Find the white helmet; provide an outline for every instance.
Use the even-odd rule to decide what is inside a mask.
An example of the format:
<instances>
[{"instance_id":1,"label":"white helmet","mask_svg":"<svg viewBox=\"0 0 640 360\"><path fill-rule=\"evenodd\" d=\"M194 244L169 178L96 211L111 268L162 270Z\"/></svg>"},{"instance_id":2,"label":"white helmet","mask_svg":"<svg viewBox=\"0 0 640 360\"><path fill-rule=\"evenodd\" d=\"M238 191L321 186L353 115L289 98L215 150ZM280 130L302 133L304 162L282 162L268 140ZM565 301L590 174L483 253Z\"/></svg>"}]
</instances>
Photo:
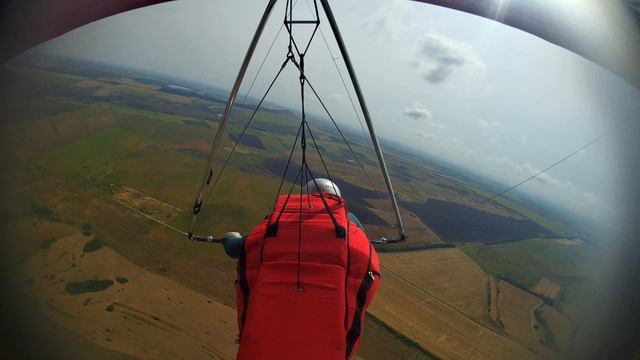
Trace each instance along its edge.
<instances>
[{"instance_id":1,"label":"white helmet","mask_svg":"<svg viewBox=\"0 0 640 360\"><path fill-rule=\"evenodd\" d=\"M306 185L306 189L308 193L316 193L320 192L327 193L339 196L341 196L341 192L336 184L329 180L324 178L318 178L310 181ZM317 183L317 188L316 186Z\"/></svg>"}]
</instances>

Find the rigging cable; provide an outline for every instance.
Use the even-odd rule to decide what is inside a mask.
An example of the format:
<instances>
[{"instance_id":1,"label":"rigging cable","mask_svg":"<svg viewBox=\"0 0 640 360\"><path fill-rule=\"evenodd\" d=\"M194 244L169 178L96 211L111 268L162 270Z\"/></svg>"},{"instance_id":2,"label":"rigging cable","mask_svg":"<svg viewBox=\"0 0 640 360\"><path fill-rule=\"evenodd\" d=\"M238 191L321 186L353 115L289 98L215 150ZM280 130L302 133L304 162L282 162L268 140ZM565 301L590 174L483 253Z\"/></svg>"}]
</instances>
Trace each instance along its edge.
<instances>
[{"instance_id":1,"label":"rigging cable","mask_svg":"<svg viewBox=\"0 0 640 360\"><path fill-rule=\"evenodd\" d=\"M372 141L366 134L365 129L350 92L347 86L344 78L337 64L336 59L333 54L321 28L317 27L325 46L330 56L335 69L339 76L341 81L357 119L361 129L363 137L367 143L373 146ZM309 87L313 90L314 94L331 120L334 125L352 154L354 158L362 170L365 176L380 200L384 200L381 194L368 174L354 151L339 128L335 120L314 88L308 80ZM312 10L307 0L304 1L310 11Z\"/></svg>"},{"instance_id":2,"label":"rigging cable","mask_svg":"<svg viewBox=\"0 0 640 360\"><path fill-rule=\"evenodd\" d=\"M319 156L319 158L327 175L327 176L331 182L335 192L335 185L332 177L328 169L321 152L309 125L305 120L305 124L308 131L314 144L314 146Z\"/></svg>"},{"instance_id":3,"label":"rigging cable","mask_svg":"<svg viewBox=\"0 0 640 360\"><path fill-rule=\"evenodd\" d=\"M363 137L367 142L369 144L371 144L371 139L366 136L366 132L363 124L352 97L349 91L343 76L338 66L336 61L337 57L334 57L333 53L330 48L327 41L321 28L318 29L324 44L328 51L333 63L336 70L341 80L343 86L353 109L362 131ZM307 0L304 1L309 9L310 7Z\"/></svg>"},{"instance_id":4,"label":"rigging cable","mask_svg":"<svg viewBox=\"0 0 640 360\"><path fill-rule=\"evenodd\" d=\"M466 319L486 328L483 331L487 330L496 335L500 336L514 344L519 344L511 339L505 336L486 326L475 319L470 317L459 309L444 300L428 290L419 286L419 285L409 279L396 271L392 270L389 266L384 265L384 263L380 263L380 268L398 278L406 284L426 296L433 299L442 305L460 315Z\"/></svg>"},{"instance_id":5,"label":"rigging cable","mask_svg":"<svg viewBox=\"0 0 640 360\"><path fill-rule=\"evenodd\" d=\"M204 203L208 200L213 190L217 185L221 178L228 164L236 149L254 118L257 112L261 106L263 102L282 72L291 58L287 58L282 64L280 69L275 76L259 102L249 118L238 138L235 143L231 151L225 160L213 184L209 190L206 197Z\"/></svg>"},{"instance_id":6,"label":"rigging cable","mask_svg":"<svg viewBox=\"0 0 640 360\"><path fill-rule=\"evenodd\" d=\"M193 240L193 230L198 213L201 211L205 194L205 188L209 185L213 175L213 162L215 153L219 146L223 136L224 128L229 116L243 79L253 54L272 10L277 0L269 0L251 41L233 85L221 119L218 126L207 160L207 165L204 172L203 172L197 196L193 206L193 214L187 237Z\"/></svg>"},{"instance_id":7,"label":"rigging cable","mask_svg":"<svg viewBox=\"0 0 640 360\"><path fill-rule=\"evenodd\" d=\"M310 177L317 187L316 179L307 163L306 156L306 131L308 130L325 171L333 184L333 182L326 163L310 127L306 120L304 92L304 85L307 81L304 70L304 56L309 49L312 41L319 29L320 22L317 4L314 0L315 10L315 20L293 20L293 0L287 0L284 20L283 24L289 35L289 44L286 59L259 102L241 132L232 149L218 172L212 185L204 198L202 196L203 188L211 183L213 172L212 167L204 175L199 197L194 205L194 214L188 236L192 238L195 219L203 204L207 202L220 181L231 159L247 130L254 119L263 102L289 61L293 62L300 72L302 120L295 140L279 187L278 195L281 191L298 139L301 134L302 164L287 197L287 202L299 176L302 190L304 179ZM334 125L356 161L381 200L382 198L359 158L315 89L312 87L313 92ZM293 33L293 24L314 24L314 29L302 53ZM281 27L263 59L244 99L246 100L281 31ZM320 197L329 214L338 234L344 234L344 229L339 225L328 207L328 204L320 192ZM256 35L241 69L241 73L246 68L247 58L255 46ZM267 13L273 5L271 1L256 34L261 30ZM218 139L222 139L222 133L218 132L212 148L212 154ZM347 89L346 90L355 111L355 106ZM337 68L345 89L346 83ZM233 88L236 92L239 85L237 80ZM359 115L356 110L356 115L364 131ZM323 39L327 48L328 46L323 34ZM225 115L229 111L229 109L225 109ZM334 59L334 66L338 67ZM212 155L210 153L210 163ZM298 62L295 55L299 58Z\"/></svg>"},{"instance_id":8,"label":"rigging cable","mask_svg":"<svg viewBox=\"0 0 640 360\"><path fill-rule=\"evenodd\" d=\"M629 121L633 118L628 118L628 119L620 121L598 136L571 153L564 157L542 170L520 182L502 191L483 201L477 203L476 205L482 205L489 202L494 200L499 197L511 191L535 178L562 163L575 155L581 151L592 145L615 130L616 129Z\"/></svg>"},{"instance_id":9,"label":"rigging cable","mask_svg":"<svg viewBox=\"0 0 640 360\"><path fill-rule=\"evenodd\" d=\"M291 151L289 154L289 158L282 174L282 178L280 180L280 186L278 186L278 190L276 193L276 198L273 202L273 211L277 211L276 210L275 206L278 201L278 196L280 195L280 191L282 191L282 186L287 175L287 171L289 170L289 164L291 164L291 158L293 157L293 153L296 148L296 144L298 143L298 139L300 138L300 131L302 131L302 124L301 122L299 127L298 125L298 132L296 136L295 140L293 140L293 144L291 147ZM295 179L294 182L295 184Z\"/></svg>"},{"instance_id":10,"label":"rigging cable","mask_svg":"<svg viewBox=\"0 0 640 360\"><path fill-rule=\"evenodd\" d=\"M275 196L273 211L275 211L275 206L277 203L277 199L282 189L289 167L295 148L301 132L302 126L302 122L299 127L290 152L280 183L278 190L276 193L276 198ZM294 182L295 184L295 179Z\"/></svg>"},{"instance_id":11,"label":"rigging cable","mask_svg":"<svg viewBox=\"0 0 640 360\"><path fill-rule=\"evenodd\" d=\"M339 127L337 123L332 115L329 111L324 102L311 84L307 78L307 83L309 87L312 91L321 105L333 124L340 135L343 141L348 148L370 184L373 188L377 195L380 200L383 200L382 196L364 167L364 166L350 144Z\"/></svg>"},{"instance_id":12,"label":"rigging cable","mask_svg":"<svg viewBox=\"0 0 640 360\"><path fill-rule=\"evenodd\" d=\"M274 45L277 40L279 35L283 28L283 24L278 31L268 50L263 59L246 93L243 99L242 104L244 105L262 69L265 63L267 58L271 51Z\"/></svg>"},{"instance_id":13,"label":"rigging cable","mask_svg":"<svg viewBox=\"0 0 640 360\"><path fill-rule=\"evenodd\" d=\"M183 235L187 235L188 233L168 224L157 219L148 214L147 214L140 210L129 205L122 201L115 199L113 199L113 201L128 208L128 209L132 210L145 217L167 228Z\"/></svg>"},{"instance_id":14,"label":"rigging cable","mask_svg":"<svg viewBox=\"0 0 640 360\"><path fill-rule=\"evenodd\" d=\"M280 27L277 33L268 50L263 58L259 67L244 98L243 99L242 104L245 104L248 97L261 71L265 63L267 58L276 42L281 32L284 27L284 22ZM294 8L299 0L296 0L293 4Z\"/></svg>"}]
</instances>

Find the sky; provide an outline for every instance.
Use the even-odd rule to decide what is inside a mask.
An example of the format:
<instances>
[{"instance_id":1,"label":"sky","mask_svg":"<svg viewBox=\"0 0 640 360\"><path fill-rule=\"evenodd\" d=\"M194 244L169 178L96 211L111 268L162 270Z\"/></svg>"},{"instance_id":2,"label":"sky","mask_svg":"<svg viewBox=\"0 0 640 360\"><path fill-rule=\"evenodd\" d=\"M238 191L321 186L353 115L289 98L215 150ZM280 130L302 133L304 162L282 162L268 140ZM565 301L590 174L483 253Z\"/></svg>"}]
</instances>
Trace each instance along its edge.
<instances>
[{"instance_id":1,"label":"sky","mask_svg":"<svg viewBox=\"0 0 640 360\"><path fill-rule=\"evenodd\" d=\"M618 122L630 119L640 112L640 94L638 90L606 70L568 51L529 34L483 18L435 6L400 0L332 1L333 10L352 60L377 131L381 138L399 141L419 152L446 160L508 184L516 184L559 160L605 132ZM150 70L230 89L266 3L262 0L233 1L184 0L137 10L102 20L75 30L40 46L36 51ZM522 190L541 196L603 223L609 222L619 214L621 166L617 132L640 131L637 121L630 121L570 159L522 186ZM316 36L305 58L308 77L340 124L359 129L355 114L322 36ZM260 97L286 57L287 33L282 30L250 94ZM240 92L246 92L262 59L282 24L285 0L277 5L264 33ZM291 68L287 68L268 97L268 101L296 109L300 108L298 74ZM346 70L325 18L321 15L321 29L336 62L345 77ZM298 0L293 13L309 19L311 0ZM310 112L321 114L319 106L311 100L307 106ZM304 38L305 30L296 33Z\"/></svg>"}]
</instances>

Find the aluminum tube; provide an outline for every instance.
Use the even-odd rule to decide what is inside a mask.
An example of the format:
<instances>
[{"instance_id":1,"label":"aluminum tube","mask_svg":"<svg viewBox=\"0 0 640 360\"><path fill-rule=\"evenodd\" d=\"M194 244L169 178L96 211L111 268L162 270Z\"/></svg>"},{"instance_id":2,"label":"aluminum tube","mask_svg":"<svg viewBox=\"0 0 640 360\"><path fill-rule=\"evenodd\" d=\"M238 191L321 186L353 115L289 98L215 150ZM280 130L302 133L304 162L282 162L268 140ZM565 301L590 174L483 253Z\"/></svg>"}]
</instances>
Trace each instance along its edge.
<instances>
[{"instance_id":1,"label":"aluminum tube","mask_svg":"<svg viewBox=\"0 0 640 360\"><path fill-rule=\"evenodd\" d=\"M345 45L333 14L327 0L320 0L338 45L346 66L353 85L364 116L381 169L386 185L392 201L392 205L397 219L397 223L399 234L399 240L402 241L406 238L404 227L400 213L400 211L386 165L383 154L374 129L367 106Z\"/></svg>"}]
</instances>

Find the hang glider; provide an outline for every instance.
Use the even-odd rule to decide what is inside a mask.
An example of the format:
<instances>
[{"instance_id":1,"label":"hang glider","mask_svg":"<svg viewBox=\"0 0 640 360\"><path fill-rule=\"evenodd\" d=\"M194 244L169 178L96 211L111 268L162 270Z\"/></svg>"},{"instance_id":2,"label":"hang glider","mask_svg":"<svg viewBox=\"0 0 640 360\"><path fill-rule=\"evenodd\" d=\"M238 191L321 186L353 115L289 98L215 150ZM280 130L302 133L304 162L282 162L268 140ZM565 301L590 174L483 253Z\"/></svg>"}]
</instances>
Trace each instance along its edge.
<instances>
[{"instance_id":1,"label":"hang glider","mask_svg":"<svg viewBox=\"0 0 640 360\"><path fill-rule=\"evenodd\" d=\"M1 36L0 49L1 59L3 63L17 55L41 43L62 35L79 27L116 14L159 3L166 2L167 0L50 0L33 1L9 0L3 2L0 6L0 31Z\"/></svg>"},{"instance_id":2,"label":"hang glider","mask_svg":"<svg viewBox=\"0 0 640 360\"><path fill-rule=\"evenodd\" d=\"M420 2L452 9L483 17L522 30L580 55L606 68L640 89L640 67L637 62L640 57L640 5L638 0L603 1L599 0L566 1L516 0L413 0ZM81 26L119 13L173 0L47 0L35 1L9 0L1 4L0 27L1 35L0 50L2 63L26 50Z\"/></svg>"},{"instance_id":3,"label":"hang glider","mask_svg":"<svg viewBox=\"0 0 640 360\"><path fill-rule=\"evenodd\" d=\"M415 1L439 6L461 11L486 18L522 30L575 53L611 71L640 89L640 66L638 60L640 56L640 0L614 0L610 1L594 0L566 1L520 0L413 0Z\"/></svg>"}]
</instances>

